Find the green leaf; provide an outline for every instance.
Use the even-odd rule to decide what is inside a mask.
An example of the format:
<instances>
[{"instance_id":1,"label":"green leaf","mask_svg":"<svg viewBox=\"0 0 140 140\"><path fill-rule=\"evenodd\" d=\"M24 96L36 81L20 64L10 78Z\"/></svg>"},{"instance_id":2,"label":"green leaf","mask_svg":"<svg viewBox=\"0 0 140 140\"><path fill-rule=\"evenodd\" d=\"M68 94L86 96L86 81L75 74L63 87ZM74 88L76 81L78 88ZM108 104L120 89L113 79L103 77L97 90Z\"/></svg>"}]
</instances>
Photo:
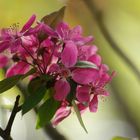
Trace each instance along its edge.
<instances>
[{"instance_id":1,"label":"green leaf","mask_svg":"<svg viewBox=\"0 0 140 140\"><path fill-rule=\"evenodd\" d=\"M46 124L50 122L50 121L53 117L55 114L55 113L59 107L60 106L60 102L56 101L52 98L48 99L48 100L44 102L45 103L41 105L38 111L37 123L36 127L37 129L42 127L46 125Z\"/></svg>"},{"instance_id":2,"label":"green leaf","mask_svg":"<svg viewBox=\"0 0 140 140\"><path fill-rule=\"evenodd\" d=\"M46 93L44 97L44 100L47 100L53 96L54 92L54 88L50 87L52 88L47 89Z\"/></svg>"},{"instance_id":3,"label":"green leaf","mask_svg":"<svg viewBox=\"0 0 140 140\"><path fill-rule=\"evenodd\" d=\"M32 69L27 72L27 73L22 76L22 80L23 79L27 77L30 75L34 74L36 71L35 67L34 69L33 67Z\"/></svg>"},{"instance_id":4,"label":"green leaf","mask_svg":"<svg viewBox=\"0 0 140 140\"><path fill-rule=\"evenodd\" d=\"M41 19L41 21L50 26L53 28L55 28L59 22L60 23L63 19L64 15L65 7L62 7L61 9L46 16Z\"/></svg>"},{"instance_id":5,"label":"green leaf","mask_svg":"<svg viewBox=\"0 0 140 140\"><path fill-rule=\"evenodd\" d=\"M40 78L45 81L47 82L52 80L53 78L53 76L51 75L43 74L45 75L41 75Z\"/></svg>"},{"instance_id":6,"label":"green leaf","mask_svg":"<svg viewBox=\"0 0 140 140\"><path fill-rule=\"evenodd\" d=\"M82 68L90 68L97 69L98 71L98 69L97 65L91 62L87 61L78 61L75 66L75 67Z\"/></svg>"},{"instance_id":7,"label":"green leaf","mask_svg":"<svg viewBox=\"0 0 140 140\"><path fill-rule=\"evenodd\" d=\"M29 111L33 108L41 101L45 94L46 90L47 89L43 86L39 87L35 92L35 93L28 97L25 101L22 106L22 115L23 115Z\"/></svg>"},{"instance_id":8,"label":"green leaf","mask_svg":"<svg viewBox=\"0 0 140 140\"><path fill-rule=\"evenodd\" d=\"M111 140L132 140L134 139L128 138L127 138L116 136L118 137L115 137Z\"/></svg>"},{"instance_id":9,"label":"green leaf","mask_svg":"<svg viewBox=\"0 0 140 140\"><path fill-rule=\"evenodd\" d=\"M23 75L15 75L17 76L13 76L5 79L1 81L0 82L0 93L2 93L8 90L14 86L22 79Z\"/></svg>"},{"instance_id":10,"label":"green leaf","mask_svg":"<svg viewBox=\"0 0 140 140\"><path fill-rule=\"evenodd\" d=\"M43 83L43 82L40 77L38 77L33 79L29 82L28 87L28 91L30 94L34 94L34 93Z\"/></svg>"},{"instance_id":11,"label":"green leaf","mask_svg":"<svg viewBox=\"0 0 140 140\"><path fill-rule=\"evenodd\" d=\"M87 134L88 132L84 124L79 110L74 100L73 99L72 104L74 109L76 113L77 117L79 121L79 122Z\"/></svg>"},{"instance_id":12,"label":"green leaf","mask_svg":"<svg viewBox=\"0 0 140 140\"><path fill-rule=\"evenodd\" d=\"M5 79L1 81L0 82L0 93L2 93L10 89L17 84L18 84L19 81L22 80L28 76L34 73L35 71L35 69L31 69L30 71L23 75L16 75Z\"/></svg>"}]
</instances>

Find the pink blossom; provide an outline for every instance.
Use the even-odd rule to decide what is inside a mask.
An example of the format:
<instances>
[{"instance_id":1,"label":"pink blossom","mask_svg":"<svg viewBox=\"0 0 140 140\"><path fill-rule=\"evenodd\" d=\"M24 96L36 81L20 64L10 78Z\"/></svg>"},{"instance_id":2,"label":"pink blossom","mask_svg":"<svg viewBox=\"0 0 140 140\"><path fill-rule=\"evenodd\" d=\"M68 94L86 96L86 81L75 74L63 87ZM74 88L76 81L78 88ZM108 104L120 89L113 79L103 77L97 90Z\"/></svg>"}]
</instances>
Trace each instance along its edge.
<instances>
[{"instance_id":1,"label":"pink blossom","mask_svg":"<svg viewBox=\"0 0 140 140\"><path fill-rule=\"evenodd\" d=\"M91 36L84 37L83 35L82 26L77 26L71 29L68 24L63 22L60 23L53 29L49 26L43 22L35 22L36 16L32 15L30 19L24 25L21 30L18 30L18 25L14 24L10 29L2 29L0 33L0 53L5 53L0 56L0 68L1 68L7 65L8 61L12 61L14 65L10 65L6 73L6 76L9 77L20 74L24 74L30 70L28 69L35 68L36 72L32 76L33 78L37 78L41 77L47 88L54 88L53 99L61 103L61 105L56 112L52 122L53 126L55 126L61 122L64 119L70 115L72 107L72 101L74 100L77 105L79 110L81 114L88 108L91 112L96 112L98 108L99 100L97 99L101 96L107 96L110 94L106 89L106 85L111 81L115 74L114 71L110 76L109 71L109 67L105 64L102 63L102 57L98 53L98 48L94 45L89 44L94 38ZM9 53L7 58L5 51ZM35 23L35 26L31 26L34 24Z\"/></svg>"},{"instance_id":2,"label":"pink blossom","mask_svg":"<svg viewBox=\"0 0 140 140\"><path fill-rule=\"evenodd\" d=\"M98 107L98 97L99 95L104 96L108 96L109 94L105 88L105 87L111 80L115 73L113 72L110 77L107 73L108 72L105 72L101 74L96 81L93 81L92 84L91 84L87 86L78 87L80 88L77 90L76 96L78 100L81 103L85 103L85 101L88 105L89 103L89 108L91 112L96 112Z\"/></svg>"},{"instance_id":3,"label":"pink blossom","mask_svg":"<svg viewBox=\"0 0 140 140\"><path fill-rule=\"evenodd\" d=\"M6 66L8 62L8 58L4 55L0 55L0 68L2 68Z\"/></svg>"},{"instance_id":4,"label":"pink blossom","mask_svg":"<svg viewBox=\"0 0 140 140\"><path fill-rule=\"evenodd\" d=\"M2 40L0 44L0 52L1 52L9 48L10 49L12 53L16 52L21 45L22 47L22 42L23 44L22 40L30 40L28 39L25 38L29 38L31 39L29 36L29 34L27 35L24 34L28 31L35 20L35 15L33 15L27 22L23 27L21 31L18 31L18 26L17 24L13 24L13 25L10 30L10 27L9 29L5 29L1 30L1 36ZM29 43L28 45L30 45ZM27 45L27 42L26 43Z\"/></svg>"},{"instance_id":5,"label":"pink blossom","mask_svg":"<svg viewBox=\"0 0 140 140\"><path fill-rule=\"evenodd\" d=\"M26 74L24 73L28 72L29 68L29 65L23 62L19 62L15 64L8 69L6 73L6 77L9 77L20 74Z\"/></svg>"},{"instance_id":6,"label":"pink blossom","mask_svg":"<svg viewBox=\"0 0 140 140\"><path fill-rule=\"evenodd\" d=\"M81 46L92 41L93 39L93 37L92 36L84 37L82 35L82 30L81 26L77 26L72 29L69 28L69 27L66 23L62 22L59 24L58 25L56 29L57 35L58 33L58 39L59 37L61 41L65 42L70 40L72 41L77 45Z\"/></svg>"}]
</instances>

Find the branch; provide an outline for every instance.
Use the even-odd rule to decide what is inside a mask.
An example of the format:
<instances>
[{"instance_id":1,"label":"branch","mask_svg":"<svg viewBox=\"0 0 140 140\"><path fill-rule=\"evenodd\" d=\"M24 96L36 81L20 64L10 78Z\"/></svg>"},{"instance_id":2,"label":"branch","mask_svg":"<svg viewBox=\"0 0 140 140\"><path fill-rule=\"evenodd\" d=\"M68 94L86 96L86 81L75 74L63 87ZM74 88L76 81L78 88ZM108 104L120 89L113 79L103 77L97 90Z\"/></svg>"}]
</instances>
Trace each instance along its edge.
<instances>
[{"instance_id":1,"label":"branch","mask_svg":"<svg viewBox=\"0 0 140 140\"><path fill-rule=\"evenodd\" d=\"M16 100L11 114L8 122L5 130L4 131L1 127L0 130L0 136L5 140L12 140L11 135L10 137L11 131L11 130L16 114L21 110L21 106L19 106L19 101L20 97L19 94L16 98Z\"/></svg>"},{"instance_id":2,"label":"branch","mask_svg":"<svg viewBox=\"0 0 140 140\"><path fill-rule=\"evenodd\" d=\"M98 24L99 27L101 31L104 36L104 37L108 42L113 50L124 60L124 63L125 61L127 65L130 66L131 70L133 71L136 76L136 77L140 82L140 72L134 64L125 54L119 47L113 39L110 34L103 22L102 13L102 12L98 10L95 4L90 0L83 0L90 11Z\"/></svg>"}]
</instances>

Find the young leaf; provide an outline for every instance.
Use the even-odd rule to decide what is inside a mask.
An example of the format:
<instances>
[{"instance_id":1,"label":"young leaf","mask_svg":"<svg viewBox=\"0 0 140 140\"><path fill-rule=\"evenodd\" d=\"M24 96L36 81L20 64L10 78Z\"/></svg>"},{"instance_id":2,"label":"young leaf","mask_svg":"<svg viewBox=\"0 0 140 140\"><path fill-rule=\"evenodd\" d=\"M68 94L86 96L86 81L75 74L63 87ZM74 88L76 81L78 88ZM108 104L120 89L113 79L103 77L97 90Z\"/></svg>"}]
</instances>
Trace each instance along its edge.
<instances>
[{"instance_id":1,"label":"young leaf","mask_svg":"<svg viewBox=\"0 0 140 140\"><path fill-rule=\"evenodd\" d=\"M5 79L1 81L0 82L0 93L2 93L8 90L14 86L21 80L22 80L28 76L34 73L35 71L35 69L31 69L30 71L23 75L16 75Z\"/></svg>"},{"instance_id":2,"label":"young leaf","mask_svg":"<svg viewBox=\"0 0 140 140\"><path fill-rule=\"evenodd\" d=\"M42 82L41 78L38 77L33 79L29 82L28 86L28 90L29 94L34 94L37 89L42 85Z\"/></svg>"},{"instance_id":3,"label":"young leaf","mask_svg":"<svg viewBox=\"0 0 140 140\"><path fill-rule=\"evenodd\" d=\"M88 132L84 124L79 110L74 100L73 99L72 104L74 109L76 113L77 117L79 121L79 122L87 134Z\"/></svg>"},{"instance_id":4,"label":"young leaf","mask_svg":"<svg viewBox=\"0 0 140 140\"><path fill-rule=\"evenodd\" d=\"M1 81L0 82L0 93L2 93L8 90L14 86L22 79L23 75L15 75L17 76L13 76L5 79Z\"/></svg>"},{"instance_id":5,"label":"young leaf","mask_svg":"<svg viewBox=\"0 0 140 140\"><path fill-rule=\"evenodd\" d=\"M87 61L78 61L75 66L75 67L82 68L90 68L97 69L98 71L98 69L97 65L91 62Z\"/></svg>"},{"instance_id":6,"label":"young leaf","mask_svg":"<svg viewBox=\"0 0 140 140\"><path fill-rule=\"evenodd\" d=\"M39 87L35 92L35 93L28 97L25 101L22 106L22 113L23 115L29 111L33 108L41 101L45 94L46 90L47 89L43 86Z\"/></svg>"},{"instance_id":7,"label":"young leaf","mask_svg":"<svg viewBox=\"0 0 140 140\"><path fill-rule=\"evenodd\" d=\"M52 97L54 93L54 88L50 87L52 88L48 88L44 97L44 101L45 101Z\"/></svg>"},{"instance_id":8,"label":"young leaf","mask_svg":"<svg viewBox=\"0 0 140 140\"><path fill-rule=\"evenodd\" d=\"M23 79L27 77L30 75L34 74L36 71L35 67L34 69L33 67L32 69L27 72L27 73L22 76L22 80Z\"/></svg>"},{"instance_id":9,"label":"young leaf","mask_svg":"<svg viewBox=\"0 0 140 140\"><path fill-rule=\"evenodd\" d=\"M59 107L60 106L60 102L56 101L52 98L49 99L44 102L45 103L41 105L38 111L37 125L36 126L37 129L42 127L46 125L46 124L50 122L50 121L53 117L55 114L55 113Z\"/></svg>"},{"instance_id":10,"label":"young leaf","mask_svg":"<svg viewBox=\"0 0 140 140\"><path fill-rule=\"evenodd\" d=\"M62 7L61 9L46 16L41 19L41 21L53 28L55 28L56 27L58 23L62 21L64 16L65 7Z\"/></svg>"}]
</instances>

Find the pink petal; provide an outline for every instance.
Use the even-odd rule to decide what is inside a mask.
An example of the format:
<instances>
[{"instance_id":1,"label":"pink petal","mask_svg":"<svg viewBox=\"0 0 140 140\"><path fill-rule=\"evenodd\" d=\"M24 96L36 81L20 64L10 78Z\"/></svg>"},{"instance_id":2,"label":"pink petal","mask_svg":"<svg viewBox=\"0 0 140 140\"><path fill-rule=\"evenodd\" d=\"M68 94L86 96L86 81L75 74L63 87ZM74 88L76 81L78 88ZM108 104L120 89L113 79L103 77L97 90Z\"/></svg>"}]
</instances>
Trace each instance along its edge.
<instances>
[{"instance_id":1,"label":"pink petal","mask_svg":"<svg viewBox=\"0 0 140 140\"><path fill-rule=\"evenodd\" d=\"M79 69L81 68L74 70L72 73L72 77L74 81L80 84L84 84L85 85L90 83L96 81L99 76L99 75L98 71L94 69L87 68Z\"/></svg>"},{"instance_id":2,"label":"pink petal","mask_svg":"<svg viewBox=\"0 0 140 140\"><path fill-rule=\"evenodd\" d=\"M78 53L77 47L72 41L68 41L66 44L64 49L61 55L62 62L65 66L66 67L68 68L74 66L75 65L77 61Z\"/></svg>"},{"instance_id":3,"label":"pink petal","mask_svg":"<svg viewBox=\"0 0 140 140\"><path fill-rule=\"evenodd\" d=\"M23 36L21 37L22 43L22 45L27 47L32 46L38 45L36 44L38 43L36 37L32 35L29 36Z\"/></svg>"},{"instance_id":4,"label":"pink petal","mask_svg":"<svg viewBox=\"0 0 140 140\"><path fill-rule=\"evenodd\" d=\"M49 72L59 72L60 70L60 68L58 64L52 64L49 69Z\"/></svg>"},{"instance_id":5,"label":"pink petal","mask_svg":"<svg viewBox=\"0 0 140 140\"><path fill-rule=\"evenodd\" d=\"M3 41L5 42L1 42L0 45L0 53L9 48L10 45L8 41Z\"/></svg>"},{"instance_id":6,"label":"pink petal","mask_svg":"<svg viewBox=\"0 0 140 140\"><path fill-rule=\"evenodd\" d=\"M55 115L55 117L52 122L53 126L56 126L57 125L63 120L70 115L71 111L71 109L67 107L62 107L64 106L60 107L57 111Z\"/></svg>"},{"instance_id":7,"label":"pink petal","mask_svg":"<svg viewBox=\"0 0 140 140\"><path fill-rule=\"evenodd\" d=\"M24 73L28 72L29 68L29 65L23 62L17 62L19 63L15 64L7 70L6 75L6 77L9 77L20 74L26 74Z\"/></svg>"},{"instance_id":8,"label":"pink petal","mask_svg":"<svg viewBox=\"0 0 140 140\"><path fill-rule=\"evenodd\" d=\"M65 38L66 36L67 34L68 36L69 28L68 24L67 24L63 22L62 22L58 24L56 28L56 32L57 32L59 37L61 38Z\"/></svg>"},{"instance_id":9,"label":"pink petal","mask_svg":"<svg viewBox=\"0 0 140 140\"><path fill-rule=\"evenodd\" d=\"M93 55L95 55L98 49L96 46L93 46L86 45L82 46L79 46L78 51L79 54L78 55L80 60L88 60L90 56L91 57Z\"/></svg>"},{"instance_id":10,"label":"pink petal","mask_svg":"<svg viewBox=\"0 0 140 140\"><path fill-rule=\"evenodd\" d=\"M0 55L0 68L2 68L6 66L8 62L8 58L6 56L2 55Z\"/></svg>"},{"instance_id":11,"label":"pink petal","mask_svg":"<svg viewBox=\"0 0 140 140\"><path fill-rule=\"evenodd\" d=\"M77 106L81 114L85 112L88 107L88 106L85 105L81 103L80 103L78 104L77 105Z\"/></svg>"},{"instance_id":12,"label":"pink petal","mask_svg":"<svg viewBox=\"0 0 140 140\"><path fill-rule=\"evenodd\" d=\"M90 103L89 104L89 110L92 112L97 112L98 104L98 99L97 95L94 95L94 96Z\"/></svg>"},{"instance_id":13,"label":"pink petal","mask_svg":"<svg viewBox=\"0 0 140 140\"><path fill-rule=\"evenodd\" d=\"M87 36L89 37L84 37L74 38L73 41L74 41L76 45L81 46L91 42L92 40L93 42L93 37L91 36Z\"/></svg>"},{"instance_id":14,"label":"pink petal","mask_svg":"<svg viewBox=\"0 0 140 140\"><path fill-rule=\"evenodd\" d=\"M102 65L101 64L101 56L96 54L97 55L93 55L87 60L97 65L98 66Z\"/></svg>"},{"instance_id":15,"label":"pink petal","mask_svg":"<svg viewBox=\"0 0 140 140\"><path fill-rule=\"evenodd\" d=\"M70 38L73 39L80 37L81 37L82 33L82 27L78 25L79 26L74 27L70 32Z\"/></svg>"},{"instance_id":16,"label":"pink petal","mask_svg":"<svg viewBox=\"0 0 140 140\"><path fill-rule=\"evenodd\" d=\"M70 86L68 82L64 79L60 79L62 80L58 80L55 84L54 89L55 89L55 93L54 98L59 101L60 101L64 100L70 91Z\"/></svg>"},{"instance_id":17,"label":"pink petal","mask_svg":"<svg viewBox=\"0 0 140 140\"><path fill-rule=\"evenodd\" d=\"M3 28L2 30L1 28L0 35L1 40L10 40L11 38L10 33L8 28Z\"/></svg>"},{"instance_id":18,"label":"pink petal","mask_svg":"<svg viewBox=\"0 0 140 140\"><path fill-rule=\"evenodd\" d=\"M57 37L57 33L50 27L47 25L45 23L42 29L42 31L43 31L47 34L53 37Z\"/></svg>"},{"instance_id":19,"label":"pink petal","mask_svg":"<svg viewBox=\"0 0 140 140\"><path fill-rule=\"evenodd\" d=\"M88 86L84 86L82 87L78 87L77 90L76 97L78 100L78 101L82 103L83 102L88 102L90 98L89 94L89 90L90 90Z\"/></svg>"},{"instance_id":20,"label":"pink petal","mask_svg":"<svg viewBox=\"0 0 140 140\"><path fill-rule=\"evenodd\" d=\"M16 53L20 47L21 43L21 39L17 39L17 40L14 41L16 42L11 43L10 46L11 53Z\"/></svg>"},{"instance_id":21,"label":"pink petal","mask_svg":"<svg viewBox=\"0 0 140 140\"><path fill-rule=\"evenodd\" d=\"M32 15L30 18L23 27L21 31L20 30L21 33L24 32L30 28L34 22L36 18L36 15Z\"/></svg>"}]
</instances>

